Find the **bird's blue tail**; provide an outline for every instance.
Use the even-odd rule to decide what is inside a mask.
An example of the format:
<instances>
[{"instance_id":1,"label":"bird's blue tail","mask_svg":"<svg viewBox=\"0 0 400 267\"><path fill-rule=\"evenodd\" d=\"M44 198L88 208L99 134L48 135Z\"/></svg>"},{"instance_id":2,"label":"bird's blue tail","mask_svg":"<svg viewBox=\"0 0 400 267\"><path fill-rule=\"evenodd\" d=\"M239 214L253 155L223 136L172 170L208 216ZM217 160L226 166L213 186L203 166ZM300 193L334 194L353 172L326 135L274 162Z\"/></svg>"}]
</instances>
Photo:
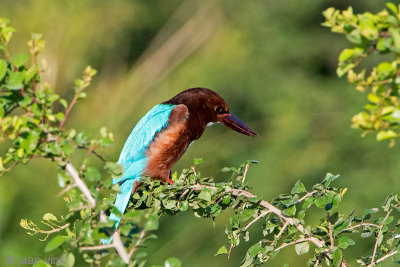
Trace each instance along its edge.
<instances>
[{"instance_id":1,"label":"bird's blue tail","mask_svg":"<svg viewBox=\"0 0 400 267\"><path fill-rule=\"evenodd\" d=\"M121 193L117 194L116 200L114 205L122 215L124 213L129 202L133 187L135 180L133 179L128 179L123 182L120 186ZM113 213L112 212L108 220L111 220L115 221L114 228L117 229L121 219L120 217ZM103 244L110 244L112 240L112 236L108 239L102 239L101 242Z\"/></svg>"}]
</instances>

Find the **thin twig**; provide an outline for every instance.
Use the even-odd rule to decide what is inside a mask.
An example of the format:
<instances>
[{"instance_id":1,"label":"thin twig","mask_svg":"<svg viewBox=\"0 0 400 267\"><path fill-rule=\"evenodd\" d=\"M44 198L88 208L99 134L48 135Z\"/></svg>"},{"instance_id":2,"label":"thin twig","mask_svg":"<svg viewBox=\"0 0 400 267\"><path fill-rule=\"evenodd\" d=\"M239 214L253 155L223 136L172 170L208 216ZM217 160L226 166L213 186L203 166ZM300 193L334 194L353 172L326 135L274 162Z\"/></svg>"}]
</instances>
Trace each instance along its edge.
<instances>
[{"instance_id":1,"label":"thin twig","mask_svg":"<svg viewBox=\"0 0 400 267\"><path fill-rule=\"evenodd\" d=\"M245 167L245 172L244 170L242 181L242 185L245 181L245 179L247 174L248 168L249 170L250 163L247 163Z\"/></svg>"},{"instance_id":2,"label":"thin twig","mask_svg":"<svg viewBox=\"0 0 400 267\"><path fill-rule=\"evenodd\" d=\"M68 223L58 228L55 228L51 230L41 230L39 231L40 233L49 234L53 233L58 232L68 227L69 227L70 223Z\"/></svg>"},{"instance_id":3,"label":"thin twig","mask_svg":"<svg viewBox=\"0 0 400 267\"><path fill-rule=\"evenodd\" d=\"M309 192L299 199L295 204L297 204L303 201L310 196L311 196L319 191L315 190L311 192Z\"/></svg>"},{"instance_id":4,"label":"thin twig","mask_svg":"<svg viewBox=\"0 0 400 267\"><path fill-rule=\"evenodd\" d=\"M18 107L18 105L16 105L12 106L9 110L7 110L4 115L5 116L9 115L12 111Z\"/></svg>"},{"instance_id":5,"label":"thin twig","mask_svg":"<svg viewBox=\"0 0 400 267\"><path fill-rule=\"evenodd\" d=\"M392 207L387 213L380 225L374 248L373 253L371 260L371 263L367 266L374 266L375 264L375 258L377 250L379 243L380 238L382 234L382 230L385 224L385 222L389 216L393 209ZM397 206L396 204L395 207Z\"/></svg>"},{"instance_id":6,"label":"thin twig","mask_svg":"<svg viewBox=\"0 0 400 267\"><path fill-rule=\"evenodd\" d=\"M98 153L94 150L93 149L92 154L93 154L103 162L107 162L107 160L105 159Z\"/></svg>"},{"instance_id":7,"label":"thin twig","mask_svg":"<svg viewBox=\"0 0 400 267\"><path fill-rule=\"evenodd\" d=\"M357 224L344 229L341 231L339 232L341 233L347 231L352 230L359 227L366 226L371 226L377 228L381 227L380 226L376 224L370 223L366 223L362 222L364 223Z\"/></svg>"},{"instance_id":8,"label":"thin twig","mask_svg":"<svg viewBox=\"0 0 400 267\"><path fill-rule=\"evenodd\" d=\"M310 241L312 242L311 238L305 238L297 240L287 243L286 243L282 245L274 250L275 251L281 250L283 248L291 245L305 242Z\"/></svg>"},{"instance_id":9,"label":"thin twig","mask_svg":"<svg viewBox=\"0 0 400 267\"><path fill-rule=\"evenodd\" d=\"M346 261L345 259L342 259L341 267L349 267L349 265Z\"/></svg>"},{"instance_id":10,"label":"thin twig","mask_svg":"<svg viewBox=\"0 0 400 267\"><path fill-rule=\"evenodd\" d=\"M59 126L59 130L61 130L63 127L69 115L72 108L75 104L77 102L78 96L80 92L79 90L78 92L76 92L73 99L67 109L65 113L65 115L62 121Z\"/></svg>"},{"instance_id":11,"label":"thin twig","mask_svg":"<svg viewBox=\"0 0 400 267\"><path fill-rule=\"evenodd\" d=\"M186 189L182 194L179 199L179 201L181 201L185 195L189 192L189 189Z\"/></svg>"},{"instance_id":12,"label":"thin twig","mask_svg":"<svg viewBox=\"0 0 400 267\"><path fill-rule=\"evenodd\" d=\"M17 67L15 65L9 49L8 44L4 38L1 38L1 43L3 44L4 50L3 50L14 71L17 71Z\"/></svg>"},{"instance_id":13,"label":"thin twig","mask_svg":"<svg viewBox=\"0 0 400 267\"><path fill-rule=\"evenodd\" d=\"M233 243L231 243L228 253L228 261L230 259L230 255L233 247Z\"/></svg>"},{"instance_id":14,"label":"thin twig","mask_svg":"<svg viewBox=\"0 0 400 267\"><path fill-rule=\"evenodd\" d=\"M89 205L84 205L82 206L77 208L73 208L69 209L70 212L74 212L87 209L91 209L93 208Z\"/></svg>"},{"instance_id":15,"label":"thin twig","mask_svg":"<svg viewBox=\"0 0 400 267\"><path fill-rule=\"evenodd\" d=\"M197 177L197 174L194 166L191 167L191 168L195 177Z\"/></svg>"},{"instance_id":16,"label":"thin twig","mask_svg":"<svg viewBox=\"0 0 400 267\"><path fill-rule=\"evenodd\" d=\"M334 240L333 236L332 225L330 221L330 216L328 212L328 221L327 219L328 223L329 233L330 245L333 246L334 246Z\"/></svg>"},{"instance_id":17,"label":"thin twig","mask_svg":"<svg viewBox=\"0 0 400 267\"><path fill-rule=\"evenodd\" d=\"M272 212L270 210L266 210L263 212L250 222L244 227L244 231L245 231L254 223L261 218L270 213Z\"/></svg>"},{"instance_id":18,"label":"thin twig","mask_svg":"<svg viewBox=\"0 0 400 267\"><path fill-rule=\"evenodd\" d=\"M128 254L129 258L133 257L132 256L139 246L146 233L145 229L144 231L143 229L140 234L138 239L135 244L132 248Z\"/></svg>"},{"instance_id":19,"label":"thin twig","mask_svg":"<svg viewBox=\"0 0 400 267\"><path fill-rule=\"evenodd\" d=\"M114 248L114 245L113 244L109 244L107 245L93 246L81 247L78 249L83 251L92 250L100 250L105 249Z\"/></svg>"},{"instance_id":20,"label":"thin twig","mask_svg":"<svg viewBox=\"0 0 400 267\"><path fill-rule=\"evenodd\" d=\"M379 263L379 262L383 261L392 256L393 256L399 252L400 251L394 250L384 256L375 261L375 264Z\"/></svg>"},{"instance_id":21,"label":"thin twig","mask_svg":"<svg viewBox=\"0 0 400 267\"><path fill-rule=\"evenodd\" d=\"M285 223L282 227L280 231L276 237L275 238L277 241L279 239L285 230L288 226L288 223Z\"/></svg>"},{"instance_id":22,"label":"thin twig","mask_svg":"<svg viewBox=\"0 0 400 267\"><path fill-rule=\"evenodd\" d=\"M93 209L96 205L96 201L91 194L90 191L87 186L82 180L79 176L78 172L77 171L71 163L67 163L66 168L66 170L70 175L77 187L78 187L89 203L89 207Z\"/></svg>"},{"instance_id":23,"label":"thin twig","mask_svg":"<svg viewBox=\"0 0 400 267\"><path fill-rule=\"evenodd\" d=\"M57 194L57 197L59 197L67 192L71 189L75 187L76 187L78 186L74 183L75 184L71 184L66 187L61 191Z\"/></svg>"}]
</instances>

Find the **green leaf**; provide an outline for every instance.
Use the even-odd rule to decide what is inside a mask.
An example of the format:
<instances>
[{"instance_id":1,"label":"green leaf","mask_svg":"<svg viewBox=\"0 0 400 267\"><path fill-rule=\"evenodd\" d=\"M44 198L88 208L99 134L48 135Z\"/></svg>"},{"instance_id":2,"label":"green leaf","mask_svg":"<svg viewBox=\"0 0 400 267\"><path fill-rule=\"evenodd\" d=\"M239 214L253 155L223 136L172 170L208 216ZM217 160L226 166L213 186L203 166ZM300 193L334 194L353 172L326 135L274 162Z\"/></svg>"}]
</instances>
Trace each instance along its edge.
<instances>
[{"instance_id":1,"label":"green leaf","mask_svg":"<svg viewBox=\"0 0 400 267\"><path fill-rule=\"evenodd\" d=\"M18 90L22 88L23 86L23 82L25 77L24 73L20 72L10 72L6 86L8 89L13 90Z\"/></svg>"},{"instance_id":2,"label":"green leaf","mask_svg":"<svg viewBox=\"0 0 400 267\"><path fill-rule=\"evenodd\" d=\"M338 76L341 77L345 74L351 69L355 67L356 65L352 63L348 64L340 64L336 71Z\"/></svg>"},{"instance_id":3,"label":"green leaf","mask_svg":"<svg viewBox=\"0 0 400 267\"><path fill-rule=\"evenodd\" d=\"M252 258L258 255L258 254L263 252L264 250L264 248L258 243L255 244L248 249L248 253L251 258Z\"/></svg>"},{"instance_id":4,"label":"green leaf","mask_svg":"<svg viewBox=\"0 0 400 267\"><path fill-rule=\"evenodd\" d=\"M159 226L159 219L157 215L155 214L151 214L147 220L144 227L146 231L155 230L157 230Z\"/></svg>"},{"instance_id":5,"label":"green leaf","mask_svg":"<svg viewBox=\"0 0 400 267\"><path fill-rule=\"evenodd\" d=\"M352 49L344 49L339 56L339 61L342 62L343 62L350 59L353 55L354 54L354 50Z\"/></svg>"},{"instance_id":6,"label":"green leaf","mask_svg":"<svg viewBox=\"0 0 400 267\"><path fill-rule=\"evenodd\" d=\"M59 101L66 110L68 106L68 102L64 99L60 99Z\"/></svg>"},{"instance_id":7,"label":"green leaf","mask_svg":"<svg viewBox=\"0 0 400 267\"><path fill-rule=\"evenodd\" d=\"M25 82L29 82L35 75L39 69L38 65L37 64L33 66L28 69L25 73Z\"/></svg>"},{"instance_id":8,"label":"green leaf","mask_svg":"<svg viewBox=\"0 0 400 267\"><path fill-rule=\"evenodd\" d=\"M396 138L398 136L397 133L392 130L385 131L381 130L383 131L379 131L376 137L377 141L381 141L393 138Z\"/></svg>"},{"instance_id":9,"label":"green leaf","mask_svg":"<svg viewBox=\"0 0 400 267\"><path fill-rule=\"evenodd\" d=\"M96 182L101 180L101 174L96 167L92 166L88 166L85 172L85 176L88 180L92 182Z\"/></svg>"},{"instance_id":10,"label":"green leaf","mask_svg":"<svg viewBox=\"0 0 400 267\"><path fill-rule=\"evenodd\" d=\"M364 221L364 219L368 219L372 216L370 216L371 213L375 213L379 211L379 209L377 208L373 208L365 210L364 210L361 215L361 217Z\"/></svg>"},{"instance_id":11,"label":"green leaf","mask_svg":"<svg viewBox=\"0 0 400 267\"><path fill-rule=\"evenodd\" d=\"M230 172L231 170L231 168L227 167L225 167L221 169L220 172L224 172L222 173L226 172Z\"/></svg>"},{"instance_id":12,"label":"green leaf","mask_svg":"<svg viewBox=\"0 0 400 267\"><path fill-rule=\"evenodd\" d=\"M370 102L377 104L380 102L380 97L375 94L371 93L367 95L367 97Z\"/></svg>"},{"instance_id":13,"label":"green leaf","mask_svg":"<svg viewBox=\"0 0 400 267\"><path fill-rule=\"evenodd\" d=\"M388 2L387 4L386 2L386 7L391 11L392 11L394 15L397 15L398 11L396 5L392 3Z\"/></svg>"},{"instance_id":14,"label":"green leaf","mask_svg":"<svg viewBox=\"0 0 400 267\"><path fill-rule=\"evenodd\" d=\"M79 132L75 137L75 139L74 137L76 143L78 144L76 145L82 146L87 144L87 137L86 133L82 132ZM71 130L70 134L74 133Z\"/></svg>"},{"instance_id":15,"label":"green leaf","mask_svg":"<svg viewBox=\"0 0 400 267\"><path fill-rule=\"evenodd\" d=\"M168 258L165 262L164 267L181 267L181 263L180 260L174 257L172 257Z\"/></svg>"},{"instance_id":16,"label":"green leaf","mask_svg":"<svg viewBox=\"0 0 400 267\"><path fill-rule=\"evenodd\" d=\"M337 248L332 254L333 265L334 267L338 267L341 266L342 260L342 253L341 249Z\"/></svg>"},{"instance_id":17,"label":"green leaf","mask_svg":"<svg viewBox=\"0 0 400 267\"><path fill-rule=\"evenodd\" d=\"M355 245L355 242L350 238L346 236L341 236L339 239L338 246L339 248L346 249L348 246Z\"/></svg>"},{"instance_id":18,"label":"green leaf","mask_svg":"<svg viewBox=\"0 0 400 267\"><path fill-rule=\"evenodd\" d=\"M49 241L45 247L44 251L47 252L49 252L55 249L64 243L67 238L66 236L61 236L59 235L53 238L53 239Z\"/></svg>"},{"instance_id":19,"label":"green leaf","mask_svg":"<svg viewBox=\"0 0 400 267\"><path fill-rule=\"evenodd\" d=\"M379 38L377 42L376 47L378 50L378 51L382 52L382 53L387 51L388 48L390 48L392 40L391 38Z\"/></svg>"},{"instance_id":20,"label":"green leaf","mask_svg":"<svg viewBox=\"0 0 400 267\"><path fill-rule=\"evenodd\" d=\"M384 224L386 225L389 224L394 220L394 216L390 216L385 220Z\"/></svg>"},{"instance_id":21,"label":"green leaf","mask_svg":"<svg viewBox=\"0 0 400 267\"><path fill-rule=\"evenodd\" d=\"M206 188L203 188L198 196L198 198L204 200L208 202L211 201L211 193L210 189Z\"/></svg>"},{"instance_id":22,"label":"green leaf","mask_svg":"<svg viewBox=\"0 0 400 267\"><path fill-rule=\"evenodd\" d=\"M64 114L65 113L59 112L55 115L57 117L55 118L59 121L62 121L64 118Z\"/></svg>"},{"instance_id":23,"label":"green leaf","mask_svg":"<svg viewBox=\"0 0 400 267\"><path fill-rule=\"evenodd\" d=\"M306 189L303 183L299 180L298 180L293 188L292 187L291 193L294 194L302 193L306 192Z\"/></svg>"},{"instance_id":24,"label":"green leaf","mask_svg":"<svg viewBox=\"0 0 400 267\"><path fill-rule=\"evenodd\" d=\"M65 263L64 267L73 267L75 262L75 258L73 254L72 253L68 253L67 257L66 255Z\"/></svg>"},{"instance_id":25,"label":"green leaf","mask_svg":"<svg viewBox=\"0 0 400 267\"><path fill-rule=\"evenodd\" d=\"M394 42L394 46L396 49L400 49L400 34L398 29L391 27L390 26L389 31L391 34Z\"/></svg>"},{"instance_id":26,"label":"green leaf","mask_svg":"<svg viewBox=\"0 0 400 267\"><path fill-rule=\"evenodd\" d=\"M325 206L326 200L326 196L322 196L318 197L315 201L315 205L319 208L324 208Z\"/></svg>"},{"instance_id":27,"label":"green leaf","mask_svg":"<svg viewBox=\"0 0 400 267\"><path fill-rule=\"evenodd\" d=\"M294 216L296 212L296 206L294 205L284 210L283 211L282 213L287 216Z\"/></svg>"},{"instance_id":28,"label":"green leaf","mask_svg":"<svg viewBox=\"0 0 400 267\"><path fill-rule=\"evenodd\" d=\"M43 216L43 220L49 221L53 220L51 221L57 221L57 217L51 213L47 213Z\"/></svg>"},{"instance_id":29,"label":"green leaf","mask_svg":"<svg viewBox=\"0 0 400 267\"><path fill-rule=\"evenodd\" d=\"M113 175L117 176L121 176L123 172L123 168L120 164L113 162L106 162L104 166L104 169Z\"/></svg>"},{"instance_id":30,"label":"green leaf","mask_svg":"<svg viewBox=\"0 0 400 267\"><path fill-rule=\"evenodd\" d=\"M193 161L193 163L199 165L197 164L202 164L203 163L203 159L201 158L194 158Z\"/></svg>"},{"instance_id":31,"label":"green leaf","mask_svg":"<svg viewBox=\"0 0 400 267\"><path fill-rule=\"evenodd\" d=\"M339 178L340 175L334 175L330 173L327 173L323 181L325 187L328 187L330 184L332 182L338 178Z\"/></svg>"},{"instance_id":32,"label":"green leaf","mask_svg":"<svg viewBox=\"0 0 400 267\"><path fill-rule=\"evenodd\" d=\"M303 212L304 211L311 207L311 206L314 202L314 198L312 197L308 197L304 200L302 208Z\"/></svg>"},{"instance_id":33,"label":"green leaf","mask_svg":"<svg viewBox=\"0 0 400 267\"><path fill-rule=\"evenodd\" d=\"M386 75L390 74L394 74L396 72L396 68L391 64L393 63L387 62L383 62L379 64L377 68L378 73L386 74Z\"/></svg>"},{"instance_id":34,"label":"green leaf","mask_svg":"<svg viewBox=\"0 0 400 267\"><path fill-rule=\"evenodd\" d=\"M304 243L299 243L295 245L295 250L297 254L297 255L301 255L307 253L309 250L309 246L308 242L302 242Z\"/></svg>"},{"instance_id":35,"label":"green leaf","mask_svg":"<svg viewBox=\"0 0 400 267\"><path fill-rule=\"evenodd\" d=\"M346 37L350 42L354 44L359 45L362 43L361 33L357 30L353 30L351 33L346 35Z\"/></svg>"},{"instance_id":36,"label":"green leaf","mask_svg":"<svg viewBox=\"0 0 400 267\"><path fill-rule=\"evenodd\" d=\"M7 69L7 65L6 61L0 59L0 82L3 79L6 73Z\"/></svg>"},{"instance_id":37,"label":"green leaf","mask_svg":"<svg viewBox=\"0 0 400 267\"><path fill-rule=\"evenodd\" d=\"M78 99L83 99L87 97L87 94L84 92L82 92L78 94Z\"/></svg>"},{"instance_id":38,"label":"green leaf","mask_svg":"<svg viewBox=\"0 0 400 267\"><path fill-rule=\"evenodd\" d=\"M15 66L16 67L18 68L25 64L28 61L29 57L25 54L18 54L14 56L13 57L13 62Z\"/></svg>"},{"instance_id":39,"label":"green leaf","mask_svg":"<svg viewBox=\"0 0 400 267\"><path fill-rule=\"evenodd\" d=\"M216 255L227 254L228 252L228 251L225 245L224 245L220 247L215 255L216 257Z\"/></svg>"}]
</instances>

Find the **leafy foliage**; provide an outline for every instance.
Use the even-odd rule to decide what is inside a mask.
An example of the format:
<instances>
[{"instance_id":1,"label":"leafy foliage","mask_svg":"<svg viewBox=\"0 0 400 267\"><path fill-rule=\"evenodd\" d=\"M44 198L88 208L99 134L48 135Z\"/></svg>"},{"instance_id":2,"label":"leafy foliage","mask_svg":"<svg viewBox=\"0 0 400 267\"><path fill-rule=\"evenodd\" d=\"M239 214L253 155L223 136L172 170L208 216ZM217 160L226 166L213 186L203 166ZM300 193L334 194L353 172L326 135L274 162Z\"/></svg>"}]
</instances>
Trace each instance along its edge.
<instances>
[{"instance_id":1,"label":"leafy foliage","mask_svg":"<svg viewBox=\"0 0 400 267\"><path fill-rule=\"evenodd\" d=\"M398 6L390 2L386 4L386 9L374 14L367 12L360 14L354 14L351 6L347 10L341 11L334 8L329 8L323 12L326 19L322 26L330 27L333 32L344 34L353 47L344 49L339 55L337 73L340 77L346 75L349 82L355 84L355 89L362 92L368 92L367 98L369 103L365 106L365 110L353 116L352 121L354 128L359 128L363 130L365 134L369 132L377 131L376 139L380 141L390 139L393 146L395 139L399 137L400 111L399 93L400 83L399 71L398 67L399 63L400 45L400 5ZM377 58L376 54L380 59L373 61L369 58Z\"/></svg>"},{"instance_id":2,"label":"leafy foliage","mask_svg":"<svg viewBox=\"0 0 400 267\"><path fill-rule=\"evenodd\" d=\"M2 18L0 24L1 49L6 58L0 60L0 115L1 139L9 141L10 147L0 161L0 172L5 173L20 163L27 164L33 158L48 159L57 162L59 171L57 179L62 191L58 194L63 197L68 210L63 216L57 216L49 212L45 213L41 222L45 229L28 219L22 219L20 225L31 235L39 235L42 241L46 241L45 252L62 251L70 267L75 263L75 256L79 251L86 262L108 266L119 266L123 265L142 266L146 264L146 251L142 248L149 239L156 238L154 233L159 227L159 217L166 215L173 215L190 210L196 217L214 219L227 209L233 210L226 227L227 244L217 250L216 255L230 255L233 249L245 241L251 244L242 262L242 266L252 266L264 263L276 257L282 249L291 246L298 255L307 254L309 265L347 266L344 251L358 244L356 236L372 239L374 244L369 255L360 255L358 263L372 266L398 254L399 198L396 194L389 196L380 210L376 208L368 209L357 216L355 211L346 216L340 211L340 204L348 189L335 187L331 184L340 176L329 174L309 191L299 180L289 193L280 195L268 202L250 193L247 175L251 161L246 162L237 168L223 168L221 173L228 173L226 182L216 182L210 177L202 177L196 170L196 165L202 163L202 159L195 159L193 167L173 176L174 185L165 185L145 177L139 190L133 194L128 208L117 231L113 232L112 225L106 218L110 212L119 213L113 207L114 197L119 188L111 185L111 176L121 176L122 170L118 164L104 159L99 152L113 143L113 135L101 127L99 137L91 139L83 132L64 128L70 113L77 101L86 98L86 89L96 71L89 67L84 70L82 79L75 80L74 97L70 102L59 97L48 83L41 81L41 74L47 70L36 62L37 56L45 48L41 35L34 34L28 44L30 55L11 55L9 44L15 29L9 26L9 20ZM321 220L317 223L307 221L307 214L313 209L319 211ZM165 261L164 266L181 266L180 261L174 257ZM100 246L100 240L113 234L113 244ZM347 51L341 58L343 62L353 57L354 52L350 57ZM81 149L87 153L82 160L77 154ZM76 169L71 162L81 160L80 168ZM252 227L258 229L257 234L249 231ZM373 33L368 32L366 36L373 38ZM93 164L93 157L99 160Z\"/></svg>"}]
</instances>

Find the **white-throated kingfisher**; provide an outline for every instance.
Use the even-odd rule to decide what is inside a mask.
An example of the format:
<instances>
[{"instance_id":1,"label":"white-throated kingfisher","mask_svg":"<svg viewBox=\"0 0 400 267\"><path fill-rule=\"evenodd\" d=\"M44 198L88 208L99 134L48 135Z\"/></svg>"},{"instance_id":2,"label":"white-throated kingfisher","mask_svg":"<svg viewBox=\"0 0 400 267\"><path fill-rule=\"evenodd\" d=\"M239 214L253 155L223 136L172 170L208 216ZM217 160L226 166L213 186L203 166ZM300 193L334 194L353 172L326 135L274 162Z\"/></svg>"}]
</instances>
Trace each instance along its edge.
<instances>
[{"instance_id":1,"label":"white-throated kingfisher","mask_svg":"<svg viewBox=\"0 0 400 267\"><path fill-rule=\"evenodd\" d=\"M174 183L170 178L171 168L182 156L193 142L201 137L206 127L214 123L221 123L238 132L253 137L257 137L258 135L230 111L228 106L222 97L210 89L202 88L191 88L180 93L169 100L153 107L138 123L132 131L127 140L121 152L118 163L122 165L124 170L122 177L113 180L113 184L119 184L121 192L117 194L115 206L122 215L124 213L136 183L138 183L142 176L149 176L153 179L157 179L167 183ZM121 218L112 212L109 219L115 221L115 230L117 228ZM111 238L108 240L101 240L105 244L111 242Z\"/></svg>"}]
</instances>

